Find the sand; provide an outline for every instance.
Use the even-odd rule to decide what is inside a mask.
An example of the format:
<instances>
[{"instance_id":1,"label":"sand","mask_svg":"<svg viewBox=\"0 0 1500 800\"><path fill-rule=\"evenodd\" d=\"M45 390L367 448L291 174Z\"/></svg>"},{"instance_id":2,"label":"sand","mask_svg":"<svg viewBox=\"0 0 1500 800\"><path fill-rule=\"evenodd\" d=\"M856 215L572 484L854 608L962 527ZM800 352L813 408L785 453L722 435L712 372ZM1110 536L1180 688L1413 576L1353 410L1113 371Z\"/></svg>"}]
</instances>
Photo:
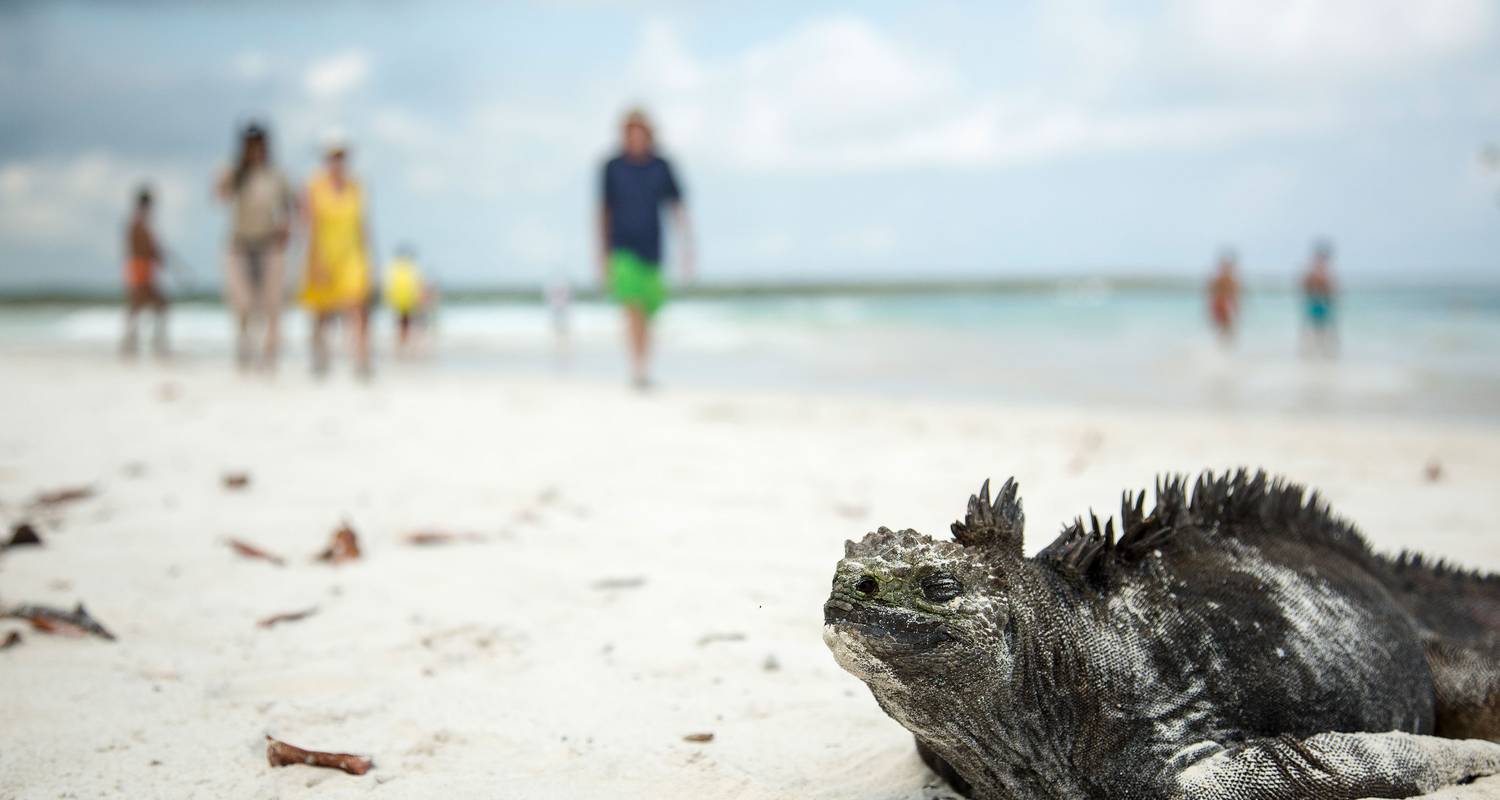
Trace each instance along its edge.
<instances>
[{"instance_id":1,"label":"sand","mask_svg":"<svg viewBox=\"0 0 1500 800\"><path fill-rule=\"evenodd\" d=\"M289 371L273 381L240 379L218 362L120 365L100 358L0 355L0 520L17 521L36 492L89 483L97 495L37 514L45 546L0 554L0 602L84 603L119 641L51 637L24 631L24 643L0 654L0 797L536 797L924 798L950 796L917 762L907 734L879 710L864 686L838 668L820 640L821 606L843 541L882 524L942 533L983 477L1019 477L1036 548L1089 506L1113 511L1122 488L1147 486L1158 471L1258 464L1318 487L1383 550L1410 546L1478 568L1500 568L1500 428L1436 421L1192 415L665 389L642 398L615 384L394 368L366 387L339 373L322 383ZM264 756L267 733L304 747L371 754L377 767L362 778L303 766L269 769ZM343 520L358 532L364 558L338 566L311 560ZM284 567L235 555L226 538L248 540L288 559ZM423 529L479 537L425 549L403 541ZM316 607L316 615L268 629L256 626L263 616ZM1458 799L1500 794L1500 781L1488 780L1441 795ZM243 471L250 485L231 491L221 476ZM1423 475L1431 460L1442 464L1437 483Z\"/></svg>"}]
</instances>

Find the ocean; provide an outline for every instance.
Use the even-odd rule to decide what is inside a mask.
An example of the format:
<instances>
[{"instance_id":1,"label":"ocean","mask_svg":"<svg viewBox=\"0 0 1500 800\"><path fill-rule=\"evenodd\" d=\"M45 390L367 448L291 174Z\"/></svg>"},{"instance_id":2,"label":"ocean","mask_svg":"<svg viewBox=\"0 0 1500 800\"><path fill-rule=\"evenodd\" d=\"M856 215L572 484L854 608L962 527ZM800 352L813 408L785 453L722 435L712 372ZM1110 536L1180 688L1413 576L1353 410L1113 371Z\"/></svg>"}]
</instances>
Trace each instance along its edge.
<instances>
[{"instance_id":1,"label":"ocean","mask_svg":"<svg viewBox=\"0 0 1500 800\"><path fill-rule=\"evenodd\" d=\"M1301 352L1299 297L1291 292L1252 292L1245 298L1239 335L1230 347L1221 346L1208 327L1202 294L1188 289L1122 288L1087 284L1010 291L789 295L681 299L669 305L658 322L658 379L663 386L795 390L1038 405L1070 404L1297 414L1319 413L1412 415L1500 422L1500 289L1356 289L1342 295L1336 314L1340 346L1337 358L1310 357ZM388 380L404 379L425 369L624 378L618 311L597 302L577 302L569 309L567 355L560 352L549 310L540 303L459 300L442 306L423 366L390 371ZM0 347L13 352L112 353L120 334L121 312L105 305L0 305ZM174 346L180 358L229 363L231 327L227 312L212 303L175 306L170 324ZM307 320L295 311L284 319L288 374L306 369ZM374 335L387 364L394 325L388 315L380 315Z\"/></svg>"}]
</instances>

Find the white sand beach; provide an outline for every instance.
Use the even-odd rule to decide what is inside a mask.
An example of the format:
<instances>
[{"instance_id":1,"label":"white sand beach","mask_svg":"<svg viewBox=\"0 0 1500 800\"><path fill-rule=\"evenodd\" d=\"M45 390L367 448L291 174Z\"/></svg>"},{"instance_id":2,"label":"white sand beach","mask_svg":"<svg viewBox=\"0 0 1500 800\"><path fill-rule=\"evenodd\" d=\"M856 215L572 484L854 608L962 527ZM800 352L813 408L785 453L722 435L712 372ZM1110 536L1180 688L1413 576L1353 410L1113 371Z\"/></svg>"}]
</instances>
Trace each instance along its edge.
<instances>
[{"instance_id":1,"label":"white sand beach","mask_svg":"<svg viewBox=\"0 0 1500 800\"><path fill-rule=\"evenodd\" d=\"M5 619L0 634L19 629L24 641L0 654L0 798L685 797L915 800L953 795L918 763L908 734L880 711L864 686L837 666L820 639L821 608L842 543L884 523L942 535L983 478L1015 475L1021 483L1034 551L1077 513L1115 511L1122 489L1150 487L1156 473L1253 465L1316 487L1382 551L1411 547L1472 567L1500 570L1500 429L1490 424L1365 417L1347 419L1033 407L663 389L644 397L604 382L392 367L366 387L340 373L321 383L290 369L274 380L236 378L221 362L123 365L99 356L0 355L0 521L34 520L46 544L0 553L0 603L84 604L119 640L47 636ZM271 769L265 761L266 734L304 747L372 755L376 769L361 777L305 766ZM342 520L357 530L364 557L338 566L312 560ZM94 496L38 512L27 505L40 491L92 485ZM225 541L237 537L286 558L285 567L236 555ZM419 548L404 540L419 530L475 535L475 539ZM1447 798L1500 797L1500 778L1441 792ZM312 617L266 629L257 619L315 607ZM248 473L248 488L222 486L228 472Z\"/></svg>"}]
</instances>

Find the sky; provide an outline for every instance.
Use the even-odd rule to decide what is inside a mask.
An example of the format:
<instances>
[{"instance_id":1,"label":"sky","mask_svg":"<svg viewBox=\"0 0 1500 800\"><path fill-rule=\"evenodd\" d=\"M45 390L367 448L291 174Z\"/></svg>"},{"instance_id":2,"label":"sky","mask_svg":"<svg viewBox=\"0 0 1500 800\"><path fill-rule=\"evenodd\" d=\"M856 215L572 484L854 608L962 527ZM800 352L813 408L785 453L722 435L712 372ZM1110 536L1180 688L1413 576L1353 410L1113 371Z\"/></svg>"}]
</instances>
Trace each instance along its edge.
<instances>
[{"instance_id":1,"label":"sky","mask_svg":"<svg viewBox=\"0 0 1500 800\"><path fill-rule=\"evenodd\" d=\"M1233 246L1251 277L1290 281L1317 236L1336 241L1340 271L1352 281L1500 281L1500 156L1485 161L1484 147L1500 141L1500 1L1487 0L1167 0L1162 2L926 3L426 2L14 2L0 3L0 287L108 288L119 282L122 229L133 188L145 179L157 187L162 238L206 282L217 275L227 218L209 188L232 157L236 127L251 117L270 122L276 159L300 184L317 165L318 142L333 130L347 135L372 207L372 233L383 260L400 242L412 244L445 286L530 286L558 275L591 280L599 167L616 145L621 112L641 104L656 118L661 151L674 162L695 223L704 282L1202 274L1222 247Z\"/></svg>"}]
</instances>

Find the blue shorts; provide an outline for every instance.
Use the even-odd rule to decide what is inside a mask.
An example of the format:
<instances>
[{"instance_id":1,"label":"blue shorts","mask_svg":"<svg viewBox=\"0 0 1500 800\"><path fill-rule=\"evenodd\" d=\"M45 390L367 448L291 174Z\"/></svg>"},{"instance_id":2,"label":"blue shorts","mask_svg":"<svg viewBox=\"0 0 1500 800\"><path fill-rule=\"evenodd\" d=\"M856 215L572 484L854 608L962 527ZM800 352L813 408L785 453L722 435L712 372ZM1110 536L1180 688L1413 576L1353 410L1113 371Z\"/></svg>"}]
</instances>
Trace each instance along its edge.
<instances>
[{"instance_id":1,"label":"blue shorts","mask_svg":"<svg viewBox=\"0 0 1500 800\"><path fill-rule=\"evenodd\" d=\"M1332 303L1326 298L1312 297L1307 300L1306 312L1309 323L1314 327L1325 327L1331 323L1332 317Z\"/></svg>"}]
</instances>

